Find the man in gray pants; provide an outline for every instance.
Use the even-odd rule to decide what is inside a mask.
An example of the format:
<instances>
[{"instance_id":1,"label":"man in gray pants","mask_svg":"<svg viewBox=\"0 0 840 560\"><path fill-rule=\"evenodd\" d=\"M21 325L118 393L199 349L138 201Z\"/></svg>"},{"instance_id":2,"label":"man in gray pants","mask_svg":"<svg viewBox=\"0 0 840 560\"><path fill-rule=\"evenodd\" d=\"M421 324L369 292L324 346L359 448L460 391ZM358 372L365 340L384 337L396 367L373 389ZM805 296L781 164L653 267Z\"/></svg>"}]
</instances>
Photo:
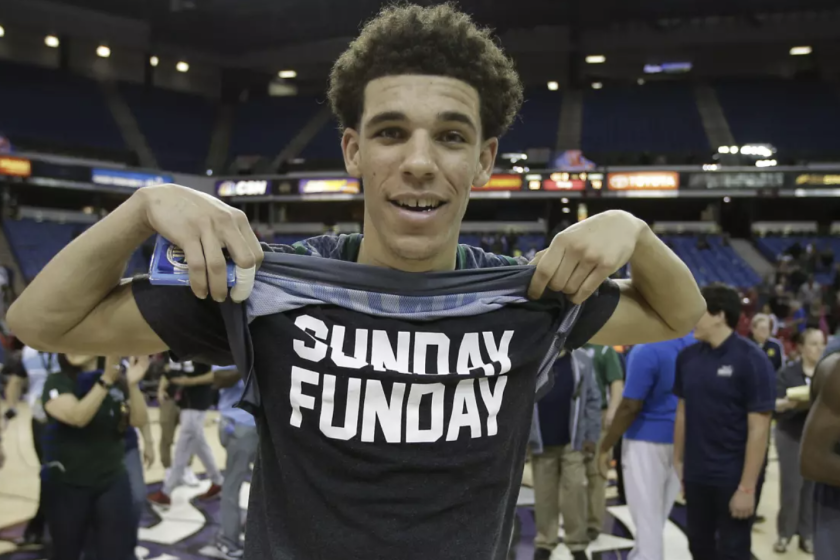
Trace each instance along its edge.
<instances>
[{"instance_id":1,"label":"man in gray pants","mask_svg":"<svg viewBox=\"0 0 840 560\"><path fill-rule=\"evenodd\" d=\"M814 538L814 560L835 560L840 549L840 337L836 337L827 347L823 358L817 368L812 386L812 406L803 434L800 466L804 477L815 481Z\"/></svg>"},{"instance_id":2,"label":"man in gray pants","mask_svg":"<svg viewBox=\"0 0 840 560\"><path fill-rule=\"evenodd\" d=\"M244 551L240 538L243 526L242 510L239 497L242 485L250 477L252 464L255 460L259 441L254 417L248 412L234 407L241 399L245 390L245 385L235 367L214 367L215 385L224 387L220 392L218 407L221 417L219 432L221 444L225 447L227 454L224 484L221 497L221 529L216 544L218 550L225 558L244 558Z\"/></svg>"}]
</instances>

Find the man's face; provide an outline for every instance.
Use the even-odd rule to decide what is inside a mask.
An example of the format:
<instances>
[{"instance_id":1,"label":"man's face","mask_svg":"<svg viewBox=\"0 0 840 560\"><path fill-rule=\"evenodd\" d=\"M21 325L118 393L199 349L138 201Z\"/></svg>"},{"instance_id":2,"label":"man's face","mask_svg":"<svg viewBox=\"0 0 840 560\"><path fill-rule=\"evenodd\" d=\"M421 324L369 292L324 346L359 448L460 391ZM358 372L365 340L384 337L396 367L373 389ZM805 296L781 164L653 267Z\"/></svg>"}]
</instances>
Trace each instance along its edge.
<instances>
[{"instance_id":1,"label":"man's face","mask_svg":"<svg viewBox=\"0 0 840 560\"><path fill-rule=\"evenodd\" d=\"M724 321L722 312L715 315L710 314L707 309L696 325L694 335L696 339L704 342L708 342L715 331Z\"/></svg>"},{"instance_id":2,"label":"man's face","mask_svg":"<svg viewBox=\"0 0 840 560\"><path fill-rule=\"evenodd\" d=\"M758 322L752 326L752 331L753 337L757 342L762 343L768 339L770 335L770 328L769 321L763 320Z\"/></svg>"},{"instance_id":3,"label":"man's face","mask_svg":"<svg viewBox=\"0 0 840 560\"><path fill-rule=\"evenodd\" d=\"M398 263L415 260L421 270L423 262L454 258L455 247L472 185L482 186L489 180L498 146L496 138L482 141L479 95L473 87L462 81L446 77L411 75L399 75L372 80L366 87L363 113L358 130L346 129L342 143L348 173L363 179L365 200L365 243L379 253L375 258Z\"/></svg>"}]
</instances>

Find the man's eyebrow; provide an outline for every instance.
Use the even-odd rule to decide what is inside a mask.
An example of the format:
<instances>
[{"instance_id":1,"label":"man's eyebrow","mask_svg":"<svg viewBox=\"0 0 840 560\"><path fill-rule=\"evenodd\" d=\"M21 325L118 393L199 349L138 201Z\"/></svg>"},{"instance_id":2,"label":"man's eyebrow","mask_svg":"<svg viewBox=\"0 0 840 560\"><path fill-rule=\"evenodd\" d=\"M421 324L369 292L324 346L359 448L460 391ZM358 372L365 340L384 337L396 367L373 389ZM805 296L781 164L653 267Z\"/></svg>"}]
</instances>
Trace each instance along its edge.
<instances>
[{"instance_id":1,"label":"man's eyebrow","mask_svg":"<svg viewBox=\"0 0 840 560\"><path fill-rule=\"evenodd\" d=\"M368 126L374 126L383 122L404 121L408 119L404 112L396 111L387 111L385 112L379 113L371 117L366 124Z\"/></svg>"},{"instance_id":2,"label":"man's eyebrow","mask_svg":"<svg viewBox=\"0 0 840 560\"><path fill-rule=\"evenodd\" d=\"M470 117L464 113L459 112L455 111L446 111L438 114L438 121L455 122L459 122L465 124L470 127L474 131L478 130Z\"/></svg>"}]
</instances>

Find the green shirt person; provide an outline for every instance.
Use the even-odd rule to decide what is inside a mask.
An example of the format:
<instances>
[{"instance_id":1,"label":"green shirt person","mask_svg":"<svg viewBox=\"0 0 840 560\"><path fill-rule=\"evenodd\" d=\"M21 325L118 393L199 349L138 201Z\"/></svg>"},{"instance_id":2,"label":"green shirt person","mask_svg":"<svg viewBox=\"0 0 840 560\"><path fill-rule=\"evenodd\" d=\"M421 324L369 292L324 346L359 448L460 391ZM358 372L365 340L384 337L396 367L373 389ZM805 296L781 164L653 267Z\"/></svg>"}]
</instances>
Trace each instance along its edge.
<instances>
[{"instance_id":1,"label":"green shirt person","mask_svg":"<svg viewBox=\"0 0 840 560\"><path fill-rule=\"evenodd\" d=\"M592 352L596 376L601 394L602 409L607 411L602 431L606 431L611 423L620 402L624 386L624 375L620 357L616 351L610 346L587 344L583 346L587 351Z\"/></svg>"}]
</instances>

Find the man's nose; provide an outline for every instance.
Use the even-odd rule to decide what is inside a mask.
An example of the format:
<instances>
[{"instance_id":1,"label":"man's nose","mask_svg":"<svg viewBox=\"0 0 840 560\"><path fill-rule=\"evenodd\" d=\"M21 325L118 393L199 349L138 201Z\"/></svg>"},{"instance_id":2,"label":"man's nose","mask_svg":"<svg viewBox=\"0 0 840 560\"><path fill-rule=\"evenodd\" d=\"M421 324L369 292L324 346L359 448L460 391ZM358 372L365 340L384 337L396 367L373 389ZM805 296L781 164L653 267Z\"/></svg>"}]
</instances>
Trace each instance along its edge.
<instances>
[{"instance_id":1,"label":"man's nose","mask_svg":"<svg viewBox=\"0 0 840 560\"><path fill-rule=\"evenodd\" d=\"M423 131L415 131L405 146L406 151L405 158L402 165L402 172L408 178L415 181L426 181L434 177L437 171L437 166L435 161L433 140L427 132Z\"/></svg>"}]
</instances>

